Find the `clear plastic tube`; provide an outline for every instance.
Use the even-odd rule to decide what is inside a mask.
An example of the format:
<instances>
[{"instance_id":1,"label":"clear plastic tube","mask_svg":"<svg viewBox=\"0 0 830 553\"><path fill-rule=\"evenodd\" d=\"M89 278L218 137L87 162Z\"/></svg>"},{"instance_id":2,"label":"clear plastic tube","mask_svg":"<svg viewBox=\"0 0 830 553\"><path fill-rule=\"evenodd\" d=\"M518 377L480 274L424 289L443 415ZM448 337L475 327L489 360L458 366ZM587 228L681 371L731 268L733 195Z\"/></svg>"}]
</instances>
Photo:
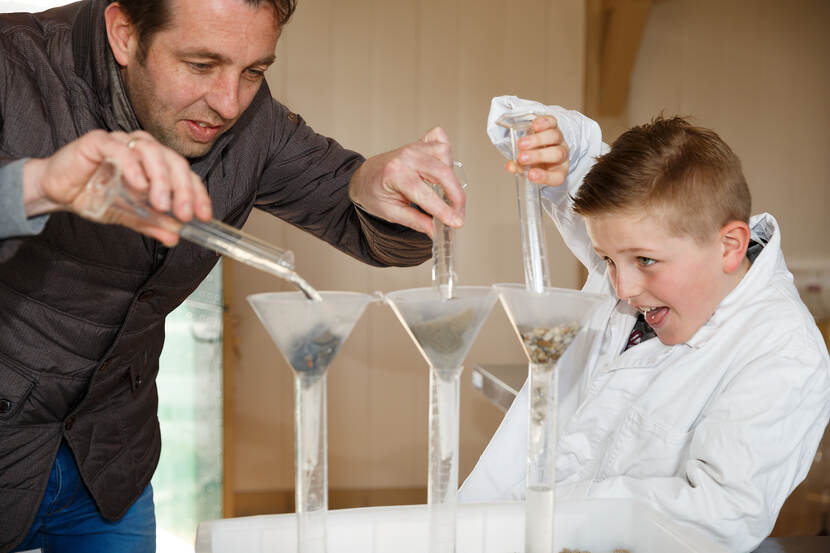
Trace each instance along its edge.
<instances>
[{"instance_id":1,"label":"clear plastic tube","mask_svg":"<svg viewBox=\"0 0 830 553\"><path fill-rule=\"evenodd\" d=\"M430 366L429 454L428 481L428 505L430 521L430 553L455 553L458 472L459 428L459 384L462 367L450 370L437 369Z\"/></svg>"},{"instance_id":2,"label":"clear plastic tube","mask_svg":"<svg viewBox=\"0 0 830 553\"><path fill-rule=\"evenodd\" d=\"M326 375L308 376L295 372L295 499L298 522L298 552L303 553L326 553L326 535L325 516L327 509L327 456L326 417Z\"/></svg>"},{"instance_id":3,"label":"clear plastic tube","mask_svg":"<svg viewBox=\"0 0 830 553\"><path fill-rule=\"evenodd\" d=\"M550 284L547 249L543 226L543 216L539 185L530 181L527 177L527 168L519 165L520 171L514 175L517 192L522 244L525 281L528 288L542 294ZM524 136L532 133L532 122L537 117L533 112L513 115L505 115L498 119L497 124L509 130L513 159L517 164L518 148L518 141Z\"/></svg>"},{"instance_id":4,"label":"clear plastic tube","mask_svg":"<svg viewBox=\"0 0 830 553\"><path fill-rule=\"evenodd\" d=\"M453 297L458 278L454 265L454 240L455 230L442 222L437 218L433 218L433 267L432 274L433 284L445 300ZM453 170L463 188L467 187L466 175L462 163L458 161L453 161ZM433 188L443 201L447 201L446 195L441 185L433 185Z\"/></svg>"},{"instance_id":5,"label":"clear plastic tube","mask_svg":"<svg viewBox=\"0 0 830 553\"><path fill-rule=\"evenodd\" d=\"M177 234L184 239L293 283L310 299L321 301L320 294L294 271L293 252L280 249L215 219L206 222L195 219L183 223L169 212L160 212L151 207L145 196L123 185L120 165L112 160L106 160L96 171L87 183L88 201L81 214L95 220L127 224L135 220Z\"/></svg>"}]
</instances>

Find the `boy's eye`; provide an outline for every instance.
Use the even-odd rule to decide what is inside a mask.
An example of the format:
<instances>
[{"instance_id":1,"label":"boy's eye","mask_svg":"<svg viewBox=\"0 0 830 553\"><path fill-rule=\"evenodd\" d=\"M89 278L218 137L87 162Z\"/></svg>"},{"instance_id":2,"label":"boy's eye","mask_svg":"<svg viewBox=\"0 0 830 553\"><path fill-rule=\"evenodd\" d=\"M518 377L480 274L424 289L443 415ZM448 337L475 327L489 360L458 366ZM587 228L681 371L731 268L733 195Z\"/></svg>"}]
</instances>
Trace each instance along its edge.
<instances>
[{"instance_id":1,"label":"boy's eye","mask_svg":"<svg viewBox=\"0 0 830 553\"><path fill-rule=\"evenodd\" d=\"M638 262L641 266L649 266L657 262L655 260L647 257L643 257L641 256L637 258Z\"/></svg>"},{"instance_id":2,"label":"boy's eye","mask_svg":"<svg viewBox=\"0 0 830 553\"><path fill-rule=\"evenodd\" d=\"M613 266L614 264L613 260L610 257L606 256L602 258L605 261L608 266Z\"/></svg>"}]
</instances>

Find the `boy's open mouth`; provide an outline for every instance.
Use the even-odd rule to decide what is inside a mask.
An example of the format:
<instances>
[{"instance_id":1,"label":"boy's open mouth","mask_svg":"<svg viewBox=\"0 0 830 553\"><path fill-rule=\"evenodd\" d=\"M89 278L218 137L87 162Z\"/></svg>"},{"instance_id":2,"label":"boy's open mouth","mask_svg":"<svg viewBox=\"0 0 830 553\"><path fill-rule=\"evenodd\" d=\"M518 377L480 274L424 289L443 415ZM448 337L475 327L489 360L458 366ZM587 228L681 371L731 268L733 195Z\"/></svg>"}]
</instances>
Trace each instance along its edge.
<instances>
[{"instance_id":1,"label":"boy's open mouth","mask_svg":"<svg viewBox=\"0 0 830 553\"><path fill-rule=\"evenodd\" d=\"M655 328L663 322L669 313L669 308L663 307L640 306L638 309L643 314L646 321L652 328Z\"/></svg>"}]
</instances>

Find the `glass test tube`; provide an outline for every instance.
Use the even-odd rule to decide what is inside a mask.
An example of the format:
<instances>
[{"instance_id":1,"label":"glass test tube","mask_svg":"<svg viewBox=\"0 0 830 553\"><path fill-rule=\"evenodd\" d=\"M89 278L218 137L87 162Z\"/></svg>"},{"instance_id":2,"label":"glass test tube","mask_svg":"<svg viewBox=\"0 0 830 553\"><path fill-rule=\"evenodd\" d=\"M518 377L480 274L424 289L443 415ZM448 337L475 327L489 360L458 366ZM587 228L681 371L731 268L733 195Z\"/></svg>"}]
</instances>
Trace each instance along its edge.
<instances>
[{"instance_id":1,"label":"glass test tube","mask_svg":"<svg viewBox=\"0 0 830 553\"><path fill-rule=\"evenodd\" d=\"M551 286L547 260L547 250L543 227L543 216L541 204L540 186L527 178L527 168L519 165L520 171L514 175L517 192L522 243L525 280L527 287L539 293L543 293L546 287ZM518 142L522 137L532 133L532 123L537 116L531 112L515 115L505 115L498 119L497 124L508 129L512 148L513 159L517 164Z\"/></svg>"},{"instance_id":2,"label":"glass test tube","mask_svg":"<svg viewBox=\"0 0 830 553\"><path fill-rule=\"evenodd\" d=\"M550 553L553 549L554 501L556 450L556 418L558 375L554 363L528 363L528 390L529 396L525 526L525 553ZM522 244L525 281L527 289L541 294L551 285L547 260L547 250L543 227L543 214L541 204L540 186L527 178L527 167L519 165L520 171L514 175L517 191ZM538 115L531 113L502 116L496 123L509 130L513 160L518 164L518 143L521 138L532 133L532 123Z\"/></svg>"},{"instance_id":3,"label":"glass test tube","mask_svg":"<svg viewBox=\"0 0 830 553\"><path fill-rule=\"evenodd\" d=\"M448 370L443 370L430 366L429 454L428 483L428 498L430 537L430 553L454 553L456 549L456 535L458 468L460 388L460 376L464 367Z\"/></svg>"},{"instance_id":4,"label":"glass test tube","mask_svg":"<svg viewBox=\"0 0 830 553\"><path fill-rule=\"evenodd\" d=\"M177 234L182 238L206 248L289 281L298 287L307 298L319 301L320 295L293 270L294 264L293 253L276 247L215 219L204 221L196 219L182 223L171 212L160 212L151 207L145 195L124 185L120 165L113 160L106 160L100 165L87 184L88 200L82 215L94 220L124 224L139 222Z\"/></svg>"},{"instance_id":5,"label":"glass test tube","mask_svg":"<svg viewBox=\"0 0 830 553\"><path fill-rule=\"evenodd\" d=\"M454 294L454 288L457 283L457 276L454 265L454 239L455 229L447 226L438 219L433 217L433 265L432 274L433 284L444 299L451 299ZM464 189L468 186L462 162L458 161L453 161L453 171ZM433 184L433 189L445 203L448 199L441 185Z\"/></svg>"}]
</instances>

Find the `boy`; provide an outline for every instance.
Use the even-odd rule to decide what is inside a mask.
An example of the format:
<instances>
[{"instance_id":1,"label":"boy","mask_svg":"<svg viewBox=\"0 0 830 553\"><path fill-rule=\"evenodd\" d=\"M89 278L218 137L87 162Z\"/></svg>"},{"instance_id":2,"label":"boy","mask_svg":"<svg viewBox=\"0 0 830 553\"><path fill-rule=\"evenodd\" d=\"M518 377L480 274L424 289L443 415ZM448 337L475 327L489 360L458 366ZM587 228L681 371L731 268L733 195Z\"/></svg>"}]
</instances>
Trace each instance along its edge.
<instances>
[{"instance_id":1,"label":"boy","mask_svg":"<svg viewBox=\"0 0 830 553\"><path fill-rule=\"evenodd\" d=\"M608 294L610 299L589 324L598 340L576 342L558 365L561 373L557 473L557 497L634 498L644 500L679 523L692 525L732 551L751 551L771 531L783 501L807 473L830 414L830 360L821 336L796 291L782 255L780 234L775 219L767 213L750 218L750 196L737 157L714 132L692 126L682 118L659 119L624 133L608 152L595 123L575 112L508 97L494 98L488 129L498 147L505 138L492 122L511 110L549 114L534 121L535 134L523 139L520 163L531 167L529 178L550 185L543 189L543 202L571 250L590 271L584 290ZM462 502L523 498L526 430L526 391L522 391L461 490Z\"/></svg>"}]
</instances>

